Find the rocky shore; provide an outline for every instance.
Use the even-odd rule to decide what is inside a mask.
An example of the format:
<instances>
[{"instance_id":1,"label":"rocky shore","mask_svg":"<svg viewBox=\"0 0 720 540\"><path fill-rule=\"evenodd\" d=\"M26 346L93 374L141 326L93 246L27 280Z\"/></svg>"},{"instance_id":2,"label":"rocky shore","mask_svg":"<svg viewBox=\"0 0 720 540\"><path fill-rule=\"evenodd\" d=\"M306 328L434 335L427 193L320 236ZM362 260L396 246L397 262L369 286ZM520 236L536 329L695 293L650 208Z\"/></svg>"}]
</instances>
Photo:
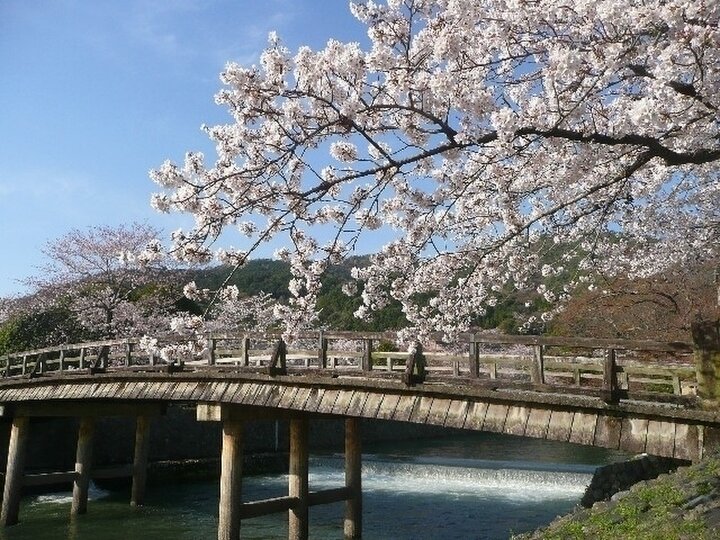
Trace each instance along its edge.
<instances>
[{"instance_id":1,"label":"rocky shore","mask_svg":"<svg viewBox=\"0 0 720 540\"><path fill-rule=\"evenodd\" d=\"M665 473L652 480L639 481L628 490L616 493L607 501L597 502L590 508L580 508L571 514L558 518L548 526L535 532L512 537L516 540L569 540L573 539L616 540L622 539L695 540L720 540L720 453L715 453L697 464L679 467L674 473Z\"/></svg>"}]
</instances>

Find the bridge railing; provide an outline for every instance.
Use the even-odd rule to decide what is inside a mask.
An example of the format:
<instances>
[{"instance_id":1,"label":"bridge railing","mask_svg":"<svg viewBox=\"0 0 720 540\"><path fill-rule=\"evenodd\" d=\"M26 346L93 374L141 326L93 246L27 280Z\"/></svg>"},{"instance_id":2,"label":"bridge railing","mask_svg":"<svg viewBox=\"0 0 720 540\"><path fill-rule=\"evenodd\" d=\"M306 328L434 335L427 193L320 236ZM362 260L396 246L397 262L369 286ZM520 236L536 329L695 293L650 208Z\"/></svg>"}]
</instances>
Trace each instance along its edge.
<instances>
[{"instance_id":1,"label":"bridge railing","mask_svg":"<svg viewBox=\"0 0 720 540\"><path fill-rule=\"evenodd\" d=\"M190 360L169 363L139 347L140 339L107 340L57 346L6 355L0 358L0 369L5 377L27 377L121 370L212 370L230 372L262 372L274 375L303 374L310 376L356 376L399 379L410 385L431 382L581 393L600 396L608 401L634 396L655 401L682 401L682 395L693 394L697 384L691 345L686 343L535 336L513 336L486 332L461 334L455 343L443 343L441 334L430 336L424 347L414 347L413 353L396 349L394 332L365 333L332 331L317 331L300 334L293 342L286 344L279 333L214 333L201 336L202 351ZM188 339L180 336L165 336L159 340L161 345Z\"/></svg>"}]
</instances>

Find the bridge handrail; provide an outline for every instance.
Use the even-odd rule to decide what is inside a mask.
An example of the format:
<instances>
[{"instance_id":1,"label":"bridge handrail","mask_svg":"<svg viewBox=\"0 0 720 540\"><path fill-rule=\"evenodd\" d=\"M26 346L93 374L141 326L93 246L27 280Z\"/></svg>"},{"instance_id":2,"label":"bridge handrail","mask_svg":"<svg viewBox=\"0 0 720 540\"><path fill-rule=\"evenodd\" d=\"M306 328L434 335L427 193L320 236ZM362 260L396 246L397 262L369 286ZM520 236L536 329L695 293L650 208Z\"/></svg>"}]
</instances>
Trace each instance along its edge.
<instances>
[{"instance_id":1,"label":"bridge handrail","mask_svg":"<svg viewBox=\"0 0 720 540\"><path fill-rule=\"evenodd\" d=\"M607 349L658 352L691 353L693 349L692 344L685 342L664 342L648 340L637 340L550 336L520 335L499 334L491 332L459 333L457 343L465 344L474 343L505 345L524 345L533 346L537 345L557 347L588 349ZM71 350L90 349L111 346L139 345L141 338L119 338L75 343L66 343L48 347L10 353L0 356L0 360L11 357L33 356ZM321 334L325 339L337 339L362 341L369 340L381 340L394 341L398 336L394 332L313 331L298 333L298 339L319 339ZM278 339L282 337L282 332L211 332L201 335L207 339L226 340L239 340L244 338L257 339ZM185 336L166 334L158 337L160 343L193 339ZM442 333L430 334L430 340L444 344Z\"/></svg>"},{"instance_id":2,"label":"bridge handrail","mask_svg":"<svg viewBox=\"0 0 720 540\"><path fill-rule=\"evenodd\" d=\"M386 352L375 349L380 342L396 340L395 332L309 331L300 333L296 338L305 341L288 350L280 332L258 332L226 331L202 334L192 338L175 334L158 335L159 344L204 339L206 346L202 355L186 363L189 369L261 369L270 374L286 373L287 369L322 368L349 374L353 370L364 376L401 376L407 384L424 381L426 375L448 381L477 381L482 378L495 379L499 377L514 384L523 378L536 388L598 386L614 399L630 389L630 376L634 384L657 393L668 393L658 388L670 389L677 396L698 385L693 364L685 356L694 349L689 343L548 336L506 335L489 332L463 333L453 344L443 343L441 334L432 334L430 339L455 349L411 354L405 351ZM147 352L138 352L139 338L130 337L64 344L0 356L0 368L3 377L34 376L47 372L83 369L99 370L142 369L166 363ZM647 360L647 353L669 353L674 357L672 363ZM511 346L511 353L483 352L483 345ZM331 340L359 342L353 351L339 344L332 348L328 345ZM547 348L559 348L558 354L548 355ZM630 354L618 359L618 351L625 351ZM515 346L527 347L526 352L518 352ZM97 359L89 359L90 354L97 354ZM312 340L313 345L307 347L307 340ZM635 352L643 352L644 356L638 357ZM564 383L569 376L572 384Z\"/></svg>"}]
</instances>

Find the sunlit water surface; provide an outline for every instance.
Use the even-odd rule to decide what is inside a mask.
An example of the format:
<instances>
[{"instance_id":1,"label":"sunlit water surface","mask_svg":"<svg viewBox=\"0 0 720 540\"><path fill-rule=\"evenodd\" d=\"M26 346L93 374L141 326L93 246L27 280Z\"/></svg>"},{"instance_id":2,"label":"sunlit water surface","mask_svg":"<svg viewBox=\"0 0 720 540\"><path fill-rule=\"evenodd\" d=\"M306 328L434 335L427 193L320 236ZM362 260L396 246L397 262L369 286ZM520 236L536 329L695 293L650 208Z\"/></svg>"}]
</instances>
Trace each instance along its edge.
<instances>
[{"instance_id":1,"label":"sunlit water surface","mask_svg":"<svg viewBox=\"0 0 720 540\"><path fill-rule=\"evenodd\" d=\"M487 434L474 434L447 438L366 445L363 457L363 537L369 539L505 539L512 533L534 529L569 511L579 502L596 466L623 457L604 450ZM20 524L0 532L0 540L45 540L211 539L216 537L218 493L218 484L215 480L189 483L149 484L145 507L133 509L128 506L128 490L110 491L95 487L91 490L88 514L74 519L69 518L71 493L59 493L28 497L23 501ZM342 539L343 503L310 508L310 537L314 539ZM316 455L311 458L310 490L318 490L342 486L344 481L343 460L341 455ZM287 536L286 518L282 513L243 521L241 537L251 539L279 539ZM287 479L286 475L265 475L245 478L243 484L243 500L252 500L286 495Z\"/></svg>"}]
</instances>

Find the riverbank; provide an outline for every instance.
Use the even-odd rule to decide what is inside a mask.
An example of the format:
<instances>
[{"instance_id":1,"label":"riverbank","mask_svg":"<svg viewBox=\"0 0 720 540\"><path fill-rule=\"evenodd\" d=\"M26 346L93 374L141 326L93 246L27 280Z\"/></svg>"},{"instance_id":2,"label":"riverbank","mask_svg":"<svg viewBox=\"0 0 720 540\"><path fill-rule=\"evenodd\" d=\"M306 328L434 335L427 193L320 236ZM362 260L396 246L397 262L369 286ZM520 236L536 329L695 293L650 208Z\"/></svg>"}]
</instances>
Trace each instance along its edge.
<instances>
[{"instance_id":1,"label":"riverbank","mask_svg":"<svg viewBox=\"0 0 720 540\"><path fill-rule=\"evenodd\" d=\"M548 526L531 533L512 537L516 540L564 540L592 538L596 540L638 539L689 540L720 540L720 453L715 453L696 465L681 467L674 473L661 475L654 480L640 482L628 490L618 493L609 501L596 503L590 509L579 509L568 515L556 519Z\"/></svg>"}]
</instances>

